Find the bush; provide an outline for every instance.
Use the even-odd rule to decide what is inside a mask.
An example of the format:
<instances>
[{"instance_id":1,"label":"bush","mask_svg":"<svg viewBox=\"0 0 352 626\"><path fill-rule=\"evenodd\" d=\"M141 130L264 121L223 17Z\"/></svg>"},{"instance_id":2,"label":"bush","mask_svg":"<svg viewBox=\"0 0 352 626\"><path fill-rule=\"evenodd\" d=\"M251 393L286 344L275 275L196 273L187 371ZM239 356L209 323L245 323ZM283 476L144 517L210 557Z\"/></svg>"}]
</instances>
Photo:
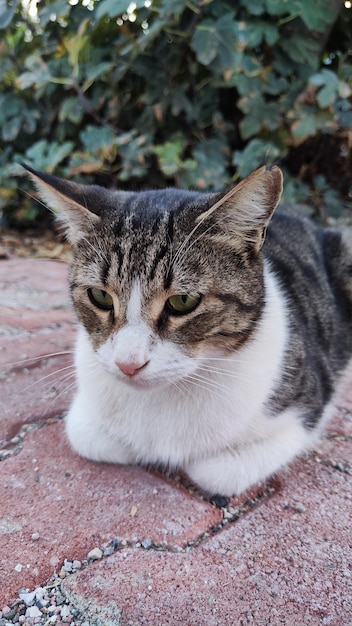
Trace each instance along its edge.
<instances>
[{"instance_id":1,"label":"bush","mask_svg":"<svg viewBox=\"0 0 352 626\"><path fill-rule=\"evenodd\" d=\"M40 209L27 198L23 199L23 191L33 192L18 162L25 160L37 168L86 182L95 182L112 187L142 188L175 185L202 189L219 189L245 175L263 162L278 160L289 165L291 157L304 142L318 139L327 134L335 136L352 127L351 89L350 12L337 0L240 0L236 3L223 0L102 0L55 0L37 4L0 0L0 74L2 78L0 98L0 207L7 219L33 220ZM304 188L288 178L287 188L296 200L326 188L326 181L321 179L317 188L312 177Z\"/></svg>"}]
</instances>

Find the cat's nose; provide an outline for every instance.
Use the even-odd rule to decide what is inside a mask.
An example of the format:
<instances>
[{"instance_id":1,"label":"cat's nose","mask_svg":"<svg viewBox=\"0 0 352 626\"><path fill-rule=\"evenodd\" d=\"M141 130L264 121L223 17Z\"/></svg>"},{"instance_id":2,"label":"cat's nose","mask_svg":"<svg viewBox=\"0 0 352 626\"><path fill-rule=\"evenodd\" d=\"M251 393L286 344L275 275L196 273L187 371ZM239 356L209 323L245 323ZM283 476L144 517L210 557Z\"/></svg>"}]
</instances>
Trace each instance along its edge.
<instances>
[{"instance_id":1,"label":"cat's nose","mask_svg":"<svg viewBox=\"0 0 352 626\"><path fill-rule=\"evenodd\" d=\"M116 359L115 363L120 370L126 375L130 377L134 376L135 375L147 365L148 361L147 361L143 363L133 361L129 362L121 362L117 360Z\"/></svg>"}]
</instances>

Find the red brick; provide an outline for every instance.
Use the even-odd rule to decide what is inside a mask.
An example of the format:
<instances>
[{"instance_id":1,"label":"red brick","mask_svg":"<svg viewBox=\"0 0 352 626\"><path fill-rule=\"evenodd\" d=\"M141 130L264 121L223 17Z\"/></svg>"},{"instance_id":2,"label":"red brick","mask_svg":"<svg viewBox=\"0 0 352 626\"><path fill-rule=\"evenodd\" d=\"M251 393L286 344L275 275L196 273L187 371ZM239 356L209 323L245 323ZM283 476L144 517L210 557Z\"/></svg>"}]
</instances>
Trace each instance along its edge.
<instances>
[{"instance_id":1,"label":"red brick","mask_svg":"<svg viewBox=\"0 0 352 626\"><path fill-rule=\"evenodd\" d=\"M159 625L178 626L182 624L224 626L259 624L294 626L350 626L352 622L352 554L350 516L345 513L351 510L352 478L310 460L297 462L287 475L285 488L270 499L196 548L181 554L129 548L65 579L63 589L69 600L93 623L101 619L105 626L113 626L121 613L120 626Z\"/></svg>"},{"instance_id":2,"label":"red brick","mask_svg":"<svg viewBox=\"0 0 352 626\"><path fill-rule=\"evenodd\" d=\"M93 547L98 547L118 536L134 543L140 540L150 539L156 544L181 546L201 535L220 520L220 512L208 503L190 496L182 487L155 474L136 467L122 467L89 462L73 454L65 440L62 421L33 431L25 436L23 450L18 454L1 462L0 506L0 552L2 556L2 567L0 571L0 604L12 601L21 587L33 588L46 581L56 569L60 569L65 558L82 560ZM39 541L31 541L32 533L40 533ZM14 569L19 562L24 567L19 574Z\"/></svg>"}]
</instances>

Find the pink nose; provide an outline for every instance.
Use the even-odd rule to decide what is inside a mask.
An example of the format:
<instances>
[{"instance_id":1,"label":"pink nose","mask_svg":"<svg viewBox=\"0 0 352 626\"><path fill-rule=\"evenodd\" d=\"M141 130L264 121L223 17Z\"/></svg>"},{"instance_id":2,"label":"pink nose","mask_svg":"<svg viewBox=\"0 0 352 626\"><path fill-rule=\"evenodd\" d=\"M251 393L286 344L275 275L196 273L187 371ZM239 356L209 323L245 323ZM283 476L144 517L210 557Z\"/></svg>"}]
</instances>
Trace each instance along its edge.
<instances>
[{"instance_id":1,"label":"pink nose","mask_svg":"<svg viewBox=\"0 0 352 626\"><path fill-rule=\"evenodd\" d=\"M123 362L115 361L115 363L120 370L126 375L130 377L134 376L136 374L147 365L148 362L142 363L142 364L134 362Z\"/></svg>"}]
</instances>

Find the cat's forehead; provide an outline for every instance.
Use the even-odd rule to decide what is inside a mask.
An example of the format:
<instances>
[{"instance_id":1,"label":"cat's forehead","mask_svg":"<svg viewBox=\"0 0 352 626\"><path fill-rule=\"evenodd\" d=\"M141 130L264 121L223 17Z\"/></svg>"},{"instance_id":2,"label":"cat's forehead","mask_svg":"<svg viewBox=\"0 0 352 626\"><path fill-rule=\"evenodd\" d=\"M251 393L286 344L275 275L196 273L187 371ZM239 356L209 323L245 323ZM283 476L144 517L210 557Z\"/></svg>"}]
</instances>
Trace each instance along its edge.
<instances>
[{"instance_id":1,"label":"cat's forehead","mask_svg":"<svg viewBox=\"0 0 352 626\"><path fill-rule=\"evenodd\" d=\"M77 272L80 276L89 275L89 281L118 290L127 296L135 280L139 280L143 292L150 292L155 287L159 290L169 288L174 273L173 260L179 248L187 238L194 225L195 216L207 201L205 195L197 193L178 190L141 192L132 194L119 194L118 204L110 204L102 213L101 223L87 236L82 239L76 251L75 259Z\"/></svg>"},{"instance_id":2,"label":"cat's forehead","mask_svg":"<svg viewBox=\"0 0 352 626\"><path fill-rule=\"evenodd\" d=\"M194 219L194 214L206 207L212 195L178 189L165 189L163 190L151 190L139 192L115 192L108 196L109 200L102 214L103 220L111 221L117 227L125 227L133 231L137 237L139 231L147 231L169 221L177 219L179 225L186 227Z\"/></svg>"}]
</instances>

